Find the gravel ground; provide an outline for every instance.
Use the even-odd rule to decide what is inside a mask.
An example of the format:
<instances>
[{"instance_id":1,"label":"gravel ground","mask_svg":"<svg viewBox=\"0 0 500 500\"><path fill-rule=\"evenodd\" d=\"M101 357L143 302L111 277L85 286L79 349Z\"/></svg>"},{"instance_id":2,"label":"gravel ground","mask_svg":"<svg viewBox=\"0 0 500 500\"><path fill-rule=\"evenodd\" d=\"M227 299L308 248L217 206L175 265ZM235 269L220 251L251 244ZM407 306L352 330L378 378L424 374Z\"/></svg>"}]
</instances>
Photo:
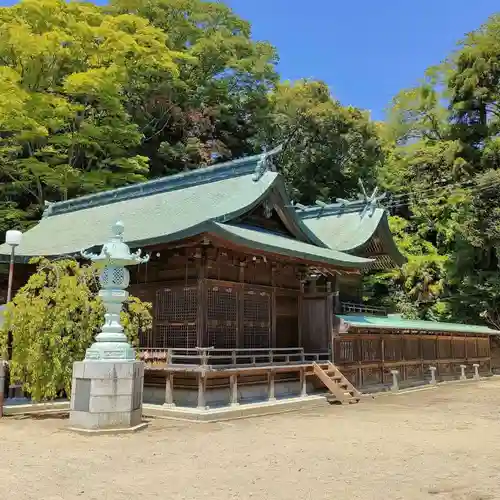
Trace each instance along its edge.
<instances>
[{"instance_id":1,"label":"gravel ground","mask_svg":"<svg viewBox=\"0 0 500 500\"><path fill-rule=\"evenodd\" d=\"M436 389L396 395L385 395L350 406L322 406L313 410L214 424L196 424L156 419L145 432L127 436L86 437L72 434L65 430L67 420L48 419L42 420L5 418L0 420L0 500L98 499L103 500L164 498L170 500L225 500L230 499L281 500L426 499L481 500L500 499L500 379L496 378L484 382L443 385Z\"/></svg>"}]
</instances>

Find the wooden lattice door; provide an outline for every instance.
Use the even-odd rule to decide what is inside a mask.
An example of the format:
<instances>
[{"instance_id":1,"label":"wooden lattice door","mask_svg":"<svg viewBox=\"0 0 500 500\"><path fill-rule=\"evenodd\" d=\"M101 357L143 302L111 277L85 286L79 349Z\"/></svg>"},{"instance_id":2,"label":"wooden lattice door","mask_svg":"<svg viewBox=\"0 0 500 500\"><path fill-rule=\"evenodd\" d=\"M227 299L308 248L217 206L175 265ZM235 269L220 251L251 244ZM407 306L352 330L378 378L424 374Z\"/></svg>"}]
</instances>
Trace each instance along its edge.
<instances>
[{"instance_id":1,"label":"wooden lattice door","mask_svg":"<svg viewBox=\"0 0 500 500\"><path fill-rule=\"evenodd\" d=\"M157 291L155 305L155 324L154 328L155 332L154 339L156 348L194 348L197 344L197 320L198 292L196 286L178 286L176 287L163 288Z\"/></svg>"},{"instance_id":2,"label":"wooden lattice door","mask_svg":"<svg viewBox=\"0 0 500 500\"><path fill-rule=\"evenodd\" d=\"M238 291L234 287L226 286L215 286L209 285L207 291L207 326L208 346L216 348L226 349L232 349L237 347L238 315Z\"/></svg>"},{"instance_id":3,"label":"wooden lattice door","mask_svg":"<svg viewBox=\"0 0 500 500\"><path fill-rule=\"evenodd\" d=\"M268 292L251 289L245 289L243 299L243 348L270 348L271 326L271 296Z\"/></svg>"}]
</instances>

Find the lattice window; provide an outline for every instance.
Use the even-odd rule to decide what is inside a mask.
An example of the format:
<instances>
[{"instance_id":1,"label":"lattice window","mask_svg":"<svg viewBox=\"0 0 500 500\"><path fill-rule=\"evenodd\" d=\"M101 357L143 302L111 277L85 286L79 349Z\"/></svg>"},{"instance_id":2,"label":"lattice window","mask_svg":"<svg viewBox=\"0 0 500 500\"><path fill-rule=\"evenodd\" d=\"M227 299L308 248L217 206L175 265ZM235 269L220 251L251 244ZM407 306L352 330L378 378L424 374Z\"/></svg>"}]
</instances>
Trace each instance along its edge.
<instances>
[{"instance_id":1,"label":"lattice window","mask_svg":"<svg viewBox=\"0 0 500 500\"><path fill-rule=\"evenodd\" d=\"M384 359L387 361L398 361L402 359L402 342L400 338L386 338L384 342Z\"/></svg>"},{"instance_id":2,"label":"lattice window","mask_svg":"<svg viewBox=\"0 0 500 500\"><path fill-rule=\"evenodd\" d=\"M466 357L465 348L465 340L467 339L453 339L453 358L464 358Z\"/></svg>"},{"instance_id":3,"label":"lattice window","mask_svg":"<svg viewBox=\"0 0 500 500\"><path fill-rule=\"evenodd\" d=\"M243 304L243 338L244 348L268 348L270 345L270 335L271 323L270 319L271 311L271 298L268 292L253 290L245 290Z\"/></svg>"},{"instance_id":4,"label":"lattice window","mask_svg":"<svg viewBox=\"0 0 500 500\"><path fill-rule=\"evenodd\" d=\"M214 286L210 286L207 291L207 323L208 345L217 348L236 348L237 344L238 297L237 290L230 287Z\"/></svg>"},{"instance_id":5,"label":"lattice window","mask_svg":"<svg viewBox=\"0 0 500 500\"><path fill-rule=\"evenodd\" d=\"M380 359L381 345L381 339L362 339L362 361L376 361Z\"/></svg>"},{"instance_id":6,"label":"lattice window","mask_svg":"<svg viewBox=\"0 0 500 500\"><path fill-rule=\"evenodd\" d=\"M467 357L469 358L473 358L477 357L477 353L478 353L477 347L476 338L468 338L467 341Z\"/></svg>"},{"instance_id":7,"label":"lattice window","mask_svg":"<svg viewBox=\"0 0 500 500\"><path fill-rule=\"evenodd\" d=\"M197 314L198 296L196 287L174 287L170 288L165 288L157 291L155 306L155 347L162 348L192 348L196 347L197 339Z\"/></svg>"},{"instance_id":8,"label":"lattice window","mask_svg":"<svg viewBox=\"0 0 500 500\"><path fill-rule=\"evenodd\" d=\"M338 352L339 362L354 362L354 340L339 340Z\"/></svg>"}]
</instances>

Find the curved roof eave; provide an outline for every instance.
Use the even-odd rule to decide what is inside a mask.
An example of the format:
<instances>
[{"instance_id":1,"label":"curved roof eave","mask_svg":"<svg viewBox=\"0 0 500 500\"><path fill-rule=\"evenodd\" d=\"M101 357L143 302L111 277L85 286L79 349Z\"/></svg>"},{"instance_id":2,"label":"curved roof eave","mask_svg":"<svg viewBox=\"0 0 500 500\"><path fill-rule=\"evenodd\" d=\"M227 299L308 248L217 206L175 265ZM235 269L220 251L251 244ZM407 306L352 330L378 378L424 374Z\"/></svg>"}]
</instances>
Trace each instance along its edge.
<instances>
[{"instance_id":1,"label":"curved roof eave","mask_svg":"<svg viewBox=\"0 0 500 500\"><path fill-rule=\"evenodd\" d=\"M209 225L208 233L239 245L250 248L254 248L266 252L333 266L343 269L361 269L373 262L372 259L354 256L324 247L317 247L309 243L299 241L280 235L266 231L260 231L257 229L248 228L223 224L212 221Z\"/></svg>"},{"instance_id":2,"label":"curved roof eave","mask_svg":"<svg viewBox=\"0 0 500 500\"><path fill-rule=\"evenodd\" d=\"M401 266L407 263L407 259L399 250L394 240L394 238L390 229L387 213L384 210L384 214L379 224L378 228L380 236L383 241L384 248L386 249L387 253L398 266Z\"/></svg>"},{"instance_id":3,"label":"curved roof eave","mask_svg":"<svg viewBox=\"0 0 500 500\"><path fill-rule=\"evenodd\" d=\"M377 232L381 239L386 253L393 260L396 265L401 266L408 260L402 255L394 241L393 235L390 230L386 209L376 208L370 216L368 226L366 220L360 219L358 224L363 224L363 229L357 231L356 238L351 239L351 241L341 241L335 246L327 243L330 239L330 234L323 234L319 231L315 234L322 244L344 252L353 253L364 249ZM312 207L300 216L302 220L310 220L312 213L318 212L318 217L322 219L321 212L321 208ZM323 217L342 217L343 212L339 211L335 206L336 212L331 214L327 211ZM356 233L356 228L354 227L348 230ZM303 217L307 214L307 218Z\"/></svg>"},{"instance_id":4,"label":"curved roof eave","mask_svg":"<svg viewBox=\"0 0 500 500\"><path fill-rule=\"evenodd\" d=\"M281 174L278 174L276 181L275 190L281 198L281 206L285 219L283 221L294 235L302 241L307 241L314 245L325 248L329 248L329 246L323 241L312 231L307 227L292 205L291 200L287 192L283 178Z\"/></svg>"},{"instance_id":5,"label":"curved roof eave","mask_svg":"<svg viewBox=\"0 0 500 500\"><path fill-rule=\"evenodd\" d=\"M400 252L394 241L394 238L390 229L387 213L384 209L377 208L372 217L374 217L377 213L378 220L375 225L374 230L371 235L367 236L366 239L354 247L344 251L355 252L364 248L377 232L381 239L385 250L394 262L399 266L404 265L407 261L406 257Z\"/></svg>"}]
</instances>

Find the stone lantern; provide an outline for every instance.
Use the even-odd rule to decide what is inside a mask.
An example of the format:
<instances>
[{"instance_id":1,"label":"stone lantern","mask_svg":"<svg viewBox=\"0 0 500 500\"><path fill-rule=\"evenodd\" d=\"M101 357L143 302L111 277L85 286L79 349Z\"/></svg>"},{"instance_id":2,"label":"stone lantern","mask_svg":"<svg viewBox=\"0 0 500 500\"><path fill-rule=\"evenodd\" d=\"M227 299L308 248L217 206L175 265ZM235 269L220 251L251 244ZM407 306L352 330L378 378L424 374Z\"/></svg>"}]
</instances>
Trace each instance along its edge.
<instances>
[{"instance_id":1,"label":"stone lantern","mask_svg":"<svg viewBox=\"0 0 500 500\"><path fill-rule=\"evenodd\" d=\"M73 371L70 424L73 429L87 432L113 430L136 430L142 426L142 403L144 363L136 360L135 350L128 342L120 321L122 306L128 297L129 273L126 266L136 265L148 261L149 257L141 257L141 250L131 254L129 247L123 240L124 224L118 221L112 228L113 236L103 246L100 254L81 252L82 256L96 264L101 271L100 278L101 289L99 293L105 308L105 322L93 345L87 350L84 362L74 362Z\"/></svg>"}]
</instances>

